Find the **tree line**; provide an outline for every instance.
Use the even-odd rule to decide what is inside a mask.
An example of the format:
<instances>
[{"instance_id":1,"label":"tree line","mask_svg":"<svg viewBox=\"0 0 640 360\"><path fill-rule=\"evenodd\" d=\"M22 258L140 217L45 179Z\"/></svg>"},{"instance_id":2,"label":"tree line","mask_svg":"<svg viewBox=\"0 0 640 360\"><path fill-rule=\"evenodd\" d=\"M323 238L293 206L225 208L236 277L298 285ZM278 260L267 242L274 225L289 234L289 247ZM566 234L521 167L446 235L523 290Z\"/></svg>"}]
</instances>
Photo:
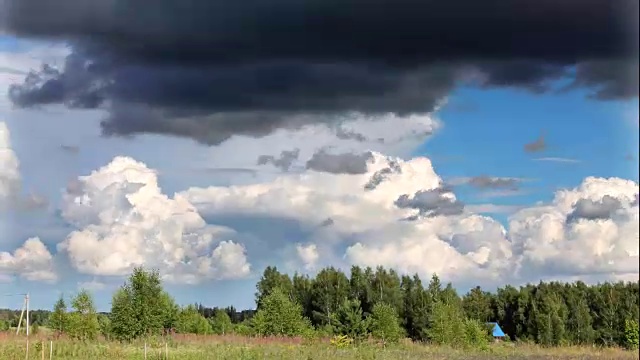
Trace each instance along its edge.
<instances>
[{"instance_id":1,"label":"tree line","mask_svg":"<svg viewBox=\"0 0 640 360\"><path fill-rule=\"evenodd\" d=\"M411 340L458 346L485 346L491 339L489 322L497 322L510 340L535 342L549 347L568 344L637 347L640 298L639 282L623 282L588 285L582 282L569 283L551 282L527 285L518 288L508 285L489 293L477 286L461 297L450 283L443 285L437 275L433 275L425 285L418 275L400 275L392 269L352 266L349 275L333 267L324 268L314 276L281 273L276 267L267 267L256 286L256 309L239 312L233 308L210 308L197 304L180 307L164 289L157 271L136 268L125 284L113 294L110 313L97 313L90 293L83 289L71 299L71 311L61 296L45 323L40 315L37 320L60 333L86 340L93 339L100 335L124 342L146 336L171 333L307 336L343 336L354 341L370 337L392 342L408 336Z\"/></svg>"}]
</instances>

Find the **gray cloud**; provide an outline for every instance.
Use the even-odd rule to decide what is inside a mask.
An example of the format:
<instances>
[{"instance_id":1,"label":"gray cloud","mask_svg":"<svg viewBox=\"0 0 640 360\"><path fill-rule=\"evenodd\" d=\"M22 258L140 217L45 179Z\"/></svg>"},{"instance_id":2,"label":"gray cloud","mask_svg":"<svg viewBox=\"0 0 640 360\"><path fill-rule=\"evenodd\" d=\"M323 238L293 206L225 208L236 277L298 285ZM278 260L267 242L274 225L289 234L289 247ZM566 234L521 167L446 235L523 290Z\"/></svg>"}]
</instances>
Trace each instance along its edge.
<instances>
[{"instance_id":1,"label":"gray cloud","mask_svg":"<svg viewBox=\"0 0 640 360\"><path fill-rule=\"evenodd\" d=\"M76 154L79 153L80 149L78 146L70 145L66 145L62 144L64 145L60 145L61 150L72 154Z\"/></svg>"},{"instance_id":2,"label":"gray cloud","mask_svg":"<svg viewBox=\"0 0 640 360\"><path fill-rule=\"evenodd\" d=\"M298 159L300 151L298 148L293 150L285 150L281 152L279 157L275 157L271 155L262 155L258 157L257 161L257 165L262 165L271 164L275 167L280 169L285 172L289 171L294 162Z\"/></svg>"},{"instance_id":3,"label":"gray cloud","mask_svg":"<svg viewBox=\"0 0 640 360\"><path fill-rule=\"evenodd\" d=\"M590 88L592 97L603 100L637 96L637 30L627 25L624 14L638 13L636 0L540 0L533 11L524 0L382 1L364 8L359 2L330 0L214 1L95 0L89 5L84 0L6 0L0 26L13 35L70 40L74 49L61 70L48 66L26 76L24 83L12 86L8 95L16 106L27 107L61 102L71 108L104 108L110 113L102 124L105 135L126 135L149 132L189 137L208 144L216 144L236 134L260 136L279 128L321 121L336 121L334 115L352 111L368 114L394 113L401 116L429 112L460 83L486 87L519 87L538 93L551 89L551 81L564 78L573 79L572 87ZM635 70L635 77L624 73ZM577 65L576 75L569 71Z\"/></svg>"},{"instance_id":4,"label":"gray cloud","mask_svg":"<svg viewBox=\"0 0 640 360\"><path fill-rule=\"evenodd\" d=\"M372 152L366 152L359 154L350 153L330 154L323 149L313 154L306 164L306 169L312 170L320 172L325 172L335 174L363 174L367 172L367 164L373 157Z\"/></svg>"},{"instance_id":5,"label":"gray cloud","mask_svg":"<svg viewBox=\"0 0 640 360\"><path fill-rule=\"evenodd\" d=\"M364 190L373 190L380 184L386 180L390 175L395 174L400 174L402 171L401 166L395 161L390 160L388 167L382 169L375 172L364 186Z\"/></svg>"},{"instance_id":6,"label":"gray cloud","mask_svg":"<svg viewBox=\"0 0 640 360\"><path fill-rule=\"evenodd\" d=\"M600 201L594 201L587 199L580 199L576 204L572 213L568 215L567 222L576 221L580 219L594 220L603 219L610 219L616 212L622 208L622 204L619 199L613 197L606 194Z\"/></svg>"},{"instance_id":7,"label":"gray cloud","mask_svg":"<svg viewBox=\"0 0 640 360\"><path fill-rule=\"evenodd\" d=\"M360 142L364 142L368 141L367 137L360 133L345 128L341 126L338 126L335 131L336 135L339 139L346 140L355 140Z\"/></svg>"},{"instance_id":8,"label":"gray cloud","mask_svg":"<svg viewBox=\"0 0 640 360\"><path fill-rule=\"evenodd\" d=\"M530 143L525 144L524 147L525 152L529 152L531 153L536 152L540 152L546 150L547 144L546 146L545 137L543 133L539 138L534 141Z\"/></svg>"},{"instance_id":9,"label":"gray cloud","mask_svg":"<svg viewBox=\"0 0 640 360\"><path fill-rule=\"evenodd\" d=\"M482 176L473 177L468 180L468 184L474 187L481 189L505 189L516 190L521 182L522 181L516 178L496 177L492 177L481 175Z\"/></svg>"},{"instance_id":10,"label":"gray cloud","mask_svg":"<svg viewBox=\"0 0 640 360\"><path fill-rule=\"evenodd\" d=\"M330 226L334 224L334 220L330 217L321 222L322 223L318 226L321 227L326 227Z\"/></svg>"},{"instance_id":11,"label":"gray cloud","mask_svg":"<svg viewBox=\"0 0 640 360\"><path fill-rule=\"evenodd\" d=\"M450 190L445 188L437 188L430 190L422 190L417 192L411 197L407 194L401 195L394 203L397 207L415 209L419 210L418 216L444 216L457 215L462 213L464 209L464 204L456 199L455 201L450 197L452 194Z\"/></svg>"}]
</instances>

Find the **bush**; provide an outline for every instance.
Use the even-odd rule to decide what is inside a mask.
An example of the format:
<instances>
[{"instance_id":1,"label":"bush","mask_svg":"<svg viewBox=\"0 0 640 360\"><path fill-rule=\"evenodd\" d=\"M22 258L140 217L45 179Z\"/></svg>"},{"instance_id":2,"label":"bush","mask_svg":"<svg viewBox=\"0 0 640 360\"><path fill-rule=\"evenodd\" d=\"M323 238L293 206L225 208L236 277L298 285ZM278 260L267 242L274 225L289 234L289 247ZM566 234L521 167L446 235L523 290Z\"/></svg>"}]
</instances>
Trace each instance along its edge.
<instances>
[{"instance_id":1,"label":"bush","mask_svg":"<svg viewBox=\"0 0 640 360\"><path fill-rule=\"evenodd\" d=\"M225 310L217 309L214 314L209 320L212 330L214 334L222 335L233 332L233 324L229 316Z\"/></svg>"},{"instance_id":2,"label":"bush","mask_svg":"<svg viewBox=\"0 0 640 360\"><path fill-rule=\"evenodd\" d=\"M311 328L310 321L302 316L302 308L299 304L292 302L286 294L276 287L269 295L264 297L260 308L252 319L254 331L259 335L295 336L299 336L307 334Z\"/></svg>"},{"instance_id":3,"label":"bush","mask_svg":"<svg viewBox=\"0 0 640 360\"><path fill-rule=\"evenodd\" d=\"M193 305L189 305L181 310L178 314L175 328L178 333L187 333L203 335L206 334L211 334L212 332L211 324L201 315Z\"/></svg>"},{"instance_id":4,"label":"bush","mask_svg":"<svg viewBox=\"0 0 640 360\"><path fill-rule=\"evenodd\" d=\"M464 324L465 338L465 345L475 348L483 349L487 349L490 341L490 334L488 329L486 325L476 320L466 319Z\"/></svg>"},{"instance_id":5,"label":"bush","mask_svg":"<svg viewBox=\"0 0 640 360\"><path fill-rule=\"evenodd\" d=\"M400 324L399 318L394 308L387 304L383 303L379 303L374 305L370 319L370 327L371 333L374 338L380 339L386 342L397 343L404 335L404 331Z\"/></svg>"},{"instance_id":6,"label":"bush","mask_svg":"<svg viewBox=\"0 0 640 360\"><path fill-rule=\"evenodd\" d=\"M0 319L0 331L8 331L10 328L10 323L7 321Z\"/></svg>"},{"instance_id":7,"label":"bush","mask_svg":"<svg viewBox=\"0 0 640 360\"><path fill-rule=\"evenodd\" d=\"M638 349L639 345L640 331L638 322L635 320L625 320L624 344L625 348L632 350Z\"/></svg>"}]
</instances>

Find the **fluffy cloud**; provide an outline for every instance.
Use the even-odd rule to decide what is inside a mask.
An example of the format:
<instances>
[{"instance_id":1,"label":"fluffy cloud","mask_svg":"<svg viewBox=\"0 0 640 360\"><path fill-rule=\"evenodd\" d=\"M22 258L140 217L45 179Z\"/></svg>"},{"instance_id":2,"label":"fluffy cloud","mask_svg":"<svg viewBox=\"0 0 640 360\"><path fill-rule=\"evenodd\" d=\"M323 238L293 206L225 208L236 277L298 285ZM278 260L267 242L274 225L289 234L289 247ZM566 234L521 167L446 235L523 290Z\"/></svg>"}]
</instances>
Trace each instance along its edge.
<instances>
[{"instance_id":1,"label":"fluffy cloud","mask_svg":"<svg viewBox=\"0 0 640 360\"><path fill-rule=\"evenodd\" d=\"M11 147L10 133L8 128L4 122L0 122L0 207L4 201L14 196L19 188L20 184L19 162L15 153Z\"/></svg>"},{"instance_id":2,"label":"fluffy cloud","mask_svg":"<svg viewBox=\"0 0 640 360\"><path fill-rule=\"evenodd\" d=\"M51 254L39 238L35 237L26 240L22 246L17 249L12 253L6 252L0 252L0 277L7 277L15 274L16 275L31 281L43 281L52 282L58 279L53 267L53 258Z\"/></svg>"},{"instance_id":3,"label":"fluffy cloud","mask_svg":"<svg viewBox=\"0 0 640 360\"><path fill-rule=\"evenodd\" d=\"M610 276L638 277L638 184L628 180L587 178L577 189L557 191L553 203L521 209L510 218L508 230L492 218L474 214L478 207L465 207L446 189L427 158L416 158L406 161L373 152L364 174L332 174L316 172L282 175L274 181L242 186L191 188L181 194L202 213L213 217L226 214L292 219L303 225L310 233L308 242L296 244L295 253L306 270L329 264L346 266L353 263L373 266L380 265L389 266L405 272L416 272L427 275L435 272L448 279L467 284L471 282L516 282L535 281L542 274L562 276ZM576 213L593 212L594 203L607 207L595 216L571 219Z\"/></svg>"},{"instance_id":4,"label":"fluffy cloud","mask_svg":"<svg viewBox=\"0 0 640 360\"><path fill-rule=\"evenodd\" d=\"M634 276L637 280L639 271L638 190L638 184L633 181L616 178L602 178L588 177L577 188L558 191L550 204L523 209L512 216L509 223L509 236L516 251L521 254L517 265L520 272L534 274L541 276L582 276L612 274L616 276Z\"/></svg>"},{"instance_id":5,"label":"fluffy cloud","mask_svg":"<svg viewBox=\"0 0 640 360\"><path fill-rule=\"evenodd\" d=\"M438 192L442 185L442 180L435 173L428 158L416 158L406 161L372 152L367 164L367 171L363 174L331 174L323 172L310 172L284 175L272 182L242 186L193 188L181 193L202 212L213 217L225 213L279 217L294 219L316 233L311 235L313 242L296 246L296 252L307 270L317 265L356 263L366 265L380 265L391 266L404 271L428 274L435 272L451 278L477 275L491 277L500 274L499 269L508 265L511 254L504 230L500 224L489 218L465 212L459 207L459 211L433 214L427 218L417 218L410 222L401 220L414 215L416 209L398 205L398 200L417 193Z\"/></svg>"},{"instance_id":6,"label":"fluffy cloud","mask_svg":"<svg viewBox=\"0 0 640 360\"><path fill-rule=\"evenodd\" d=\"M204 279L226 279L244 277L251 271L242 245L226 239L234 234L231 229L208 226L189 201L180 195L170 198L161 192L156 173L144 164L127 157L115 157L111 163L71 183L63 196L62 215L64 219L79 228L58 245L58 250L68 254L72 266L82 273L94 275L125 275L138 266L159 268L165 280L188 283L196 283Z\"/></svg>"}]
</instances>

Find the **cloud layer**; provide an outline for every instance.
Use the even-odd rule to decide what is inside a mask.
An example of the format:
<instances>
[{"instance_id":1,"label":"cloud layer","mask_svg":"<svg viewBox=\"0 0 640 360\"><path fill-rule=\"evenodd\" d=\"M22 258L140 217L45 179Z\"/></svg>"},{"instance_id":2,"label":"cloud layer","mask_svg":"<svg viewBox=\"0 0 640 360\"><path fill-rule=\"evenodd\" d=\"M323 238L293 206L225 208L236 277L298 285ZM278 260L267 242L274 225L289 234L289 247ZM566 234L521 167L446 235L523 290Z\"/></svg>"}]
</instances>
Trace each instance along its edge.
<instances>
[{"instance_id":1,"label":"cloud layer","mask_svg":"<svg viewBox=\"0 0 640 360\"><path fill-rule=\"evenodd\" d=\"M638 11L637 1L579 0L538 0L533 8L526 0L379 1L373 6L362 6L360 2L324 0L250 2L217 1L213 3L195 2L100 0L89 6L79 0L67 0L64 4L51 0L6 0L0 26L16 35L59 39L72 42L72 52L61 69L47 65L10 89L12 103L23 107L59 103L75 108L104 108L109 112L102 129L107 134L123 135L150 132L190 137L209 144L217 144L236 134L261 136L283 127L295 128L310 123L341 121L339 115L353 111L371 116L392 113L401 116L431 112L461 83L484 87L519 87L535 92L549 91L552 80L569 79L567 89L587 88L595 99L618 99L638 96L638 69L637 28L628 15Z\"/></svg>"},{"instance_id":2,"label":"cloud layer","mask_svg":"<svg viewBox=\"0 0 640 360\"><path fill-rule=\"evenodd\" d=\"M318 153L296 153L297 164L307 164L306 169L281 173L273 178L246 185L192 187L171 196L165 195L159 185L158 173L141 162L125 156L114 157L108 164L70 182L64 191L59 215L73 230L63 239L56 239L56 251L53 255L39 238L31 238L16 249L0 253L0 275L4 278L18 275L28 280L53 281L60 277L59 261L67 261L76 272L100 279L127 275L136 265L158 268L166 281L195 284L202 282L247 277L265 263L284 266L288 270L311 271L329 265L346 268L352 264L392 267L400 271L428 276L435 273L462 286L478 284L487 285L533 281L541 278L560 279L639 279L638 183L625 179L588 177L576 188L558 190L550 203L513 209L506 227L494 219L474 211L488 212L482 206L463 204L437 174L428 158L417 157L406 160L370 151L364 154L343 152L323 158L326 166L308 166ZM481 176L462 180L479 187L498 188L511 187L513 178L494 178ZM5 166L19 184L17 160L10 147L8 129L4 126L4 154L10 154L15 168ZM358 171L336 171L353 162L358 164Z\"/></svg>"},{"instance_id":3,"label":"cloud layer","mask_svg":"<svg viewBox=\"0 0 640 360\"><path fill-rule=\"evenodd\" d=\"M510 217L508 230L491 218L475 214L456 199L450 191L442 188L442 181L435 173L428 158L420 158L404 161L374 153L364 174L345 174L311 173L283 175L273 182L243 186L192 188L182 193L201 213L215 217L225 213L292 219L313 230L305 243L299 243L295 249L304 267L353 263L390 266L406 272L433 273L468 284L474 282L532 281L542 276L614 276L638 277L638 184L632 181L614 178L588 178L577 188L558 191L552 203L521 209ZM610 203L615 198L616 208L607 213L611 217L572 218L576 212L585 212L585 202ZM376 187L368 186L374 178ZM375 179L381 173L387 176Z\"/></svg>"}]
</instances>

